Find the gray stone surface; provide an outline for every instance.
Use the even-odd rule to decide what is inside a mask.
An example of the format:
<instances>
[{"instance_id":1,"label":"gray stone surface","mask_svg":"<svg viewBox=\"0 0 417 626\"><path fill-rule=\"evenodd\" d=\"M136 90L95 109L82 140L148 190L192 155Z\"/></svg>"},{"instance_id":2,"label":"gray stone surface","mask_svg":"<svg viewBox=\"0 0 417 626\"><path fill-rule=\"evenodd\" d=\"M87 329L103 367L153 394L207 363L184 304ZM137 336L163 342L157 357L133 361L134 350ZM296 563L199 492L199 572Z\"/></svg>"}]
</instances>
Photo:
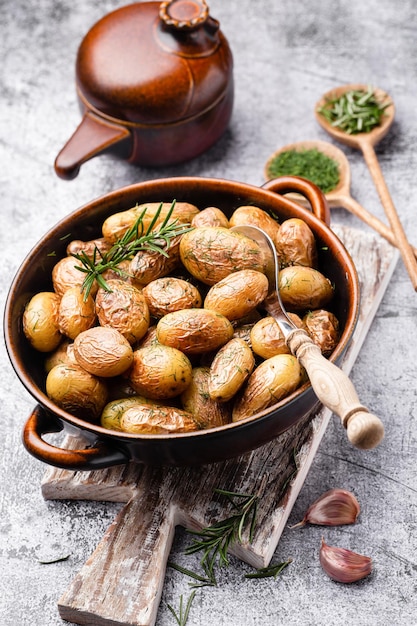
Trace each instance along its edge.
<instances>
[{"instance_id":1,"label":"gray stone surface","mask_svg":"<svg viewBox=\"0 0 417 626\"><path fill-rule=\"evenodd\" d=\"M261 185L263 164L271 152L288 143L308 139L328 139L313 119L314 104L325 90L350 82L371 83L390 92L397 106L396 123L377 151L381 167L410 239L417 243L416 194L417 6L414 0L353 0L349 1L307 0L274 2L243 0L210 0L210 8L230 42L235 58L236 102L231 128L212 150L189 164L157 170L139 169L105 156L85 164L78 179L68 183L58 179L53 172L54 157L80 121L73 83L76 48L88 28L102 15L124 4L115 0L96 2L80 0L2 0L0 15L1 72L0 77L0 194L2 270L0 274L2 309L10 282L22 259L41 236L63 216L98 195L136 181L183 174L222 177ZM322 625L411 626L416 623L417 518L416 471L417 367L416 360L417 296L400 261L351 375L360 397L380 415L386 426L386 440L373 452L360 452L349 446L336 422L331 423L290 518L292 524L300 519L309 503L325 490L337 486L353 490L363 507L357 525L328 530L316 527L284 532L273 560L293 559L293 563L279 578L250 581L243 578L251 568L235 559L221 574L219 586L198 591L188 625ZM26 453L21 443L21 429L34 403L17 379L1 346L0 370L2 434L0 460L0 625L5 626L60 626L56 602L95 547L120 506L113 504L43 501L39 486L45 467ZM336 584L326 577L317 561L321 535L329 542L372 556L375 570L369 579L353 586ZM352 170L352 195L383 220L384 214L361 154L345 148ZM190 593L185 577L171 570L167 574L157 625L167 626L175 622L166 604L178 607L179 597ZM333 221L367 229L343 209L333 211ZM173 547L173 559L179 558L188 540L179 528ZM43 566L39 559L70 554L67 561ZM190 559L190 568L197 567L197 559Z\"/></svg>"}]
</instances>

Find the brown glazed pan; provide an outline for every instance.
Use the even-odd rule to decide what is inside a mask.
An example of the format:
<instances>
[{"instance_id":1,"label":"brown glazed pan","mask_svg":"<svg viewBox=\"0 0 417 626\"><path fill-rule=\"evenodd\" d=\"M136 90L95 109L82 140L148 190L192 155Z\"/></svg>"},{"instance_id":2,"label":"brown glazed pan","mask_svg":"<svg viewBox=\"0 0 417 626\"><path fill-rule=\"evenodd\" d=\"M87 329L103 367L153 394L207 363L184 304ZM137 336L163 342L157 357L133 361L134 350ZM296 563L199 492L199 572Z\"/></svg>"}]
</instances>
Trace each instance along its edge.
<instances>
[{"instance_id":1,"label":"brown glazed pan","mask_svg":"<svg viewBox=\"0 0 417 626\"><path fill-rule=\"evenodd\" d=\"M87 241L101 235L101 224L110 214L127 209L138 203L178 200L191 203L201 208L217 206L229 216L239 205L257 205L277 216L280 221L292 217L301 218L313 229L318 245L320 267L335 285L336 291L333 310L340 322L342 331L339 343L330 358L333 363L338 361L349 343L357 321L359 308L359 284L353 261L341 242L329 227L330 213L324 196L316 186L300 178L285 177L269 181L262 188L234 181L193 177L178 177L138 183L107 194L85 205L63 219L44 236L23 261L12 283L5 307L5 340L10 359L16 374L37 403L24 428L23 441L29 452L37 458L54 466L77 470L92 470L132 461L152 465L191 465L211 463L234 457L256 448L277 437L312 410L319 401L308 382L283 401L257 415L233 424L193 433L165 435L133 435L110 431L72 415L56 406L45 394L42 356L30 347L22 331L22 315L25 305L34 293L51 289L51 270L56 261L66 254L67 236ZM86 449L68 450L51 445L43 439L44 434L64 430L70 433L83 435L88 441ZM309 200L313 213L285 197L288 192L299 192Z\"/></svg>"}]
</instances>

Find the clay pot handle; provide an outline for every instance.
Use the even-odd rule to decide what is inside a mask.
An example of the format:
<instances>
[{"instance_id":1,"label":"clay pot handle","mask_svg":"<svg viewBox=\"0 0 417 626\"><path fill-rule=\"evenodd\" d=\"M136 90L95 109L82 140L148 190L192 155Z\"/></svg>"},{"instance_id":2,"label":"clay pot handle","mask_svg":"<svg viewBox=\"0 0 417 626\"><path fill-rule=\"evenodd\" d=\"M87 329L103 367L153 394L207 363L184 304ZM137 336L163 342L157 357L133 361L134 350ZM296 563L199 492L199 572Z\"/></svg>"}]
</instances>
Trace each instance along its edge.
<instances>
[{"instance_id":1,"label":"clay pot handle","mask_svg":"<svg viewBox=\"0 0 417 626\"><path fill-rule=\"evenodd\" d=\"M61 449L46 442L41 438L46 433L59 432L64 429L59 423L52 419L41 406L37 405L29 417L24 427L23 434L23 442L29 453L39 460L59 468L76 471L95 470L128 463L129 459L121 450L109 447L102 443L98 444L94 447L77 450Z\"/></svg>"},{"instance_id":2,"label":"clay pot handle","mask_svg":"<svg viewBox=\"0 0 417 626\"><path fill-rule=\"evenodd\" d=\"M330 224L330 209L324 194L315 184L300 177L294 176L283 176L267 181L262 188L284 196L289 193L298 193L304 196L310 204L313 214L324 222L328 227ZM283 197L284 203L293 208L299 209L300 205L296 203L288 198Z\"/></svg>"}]
</instances>

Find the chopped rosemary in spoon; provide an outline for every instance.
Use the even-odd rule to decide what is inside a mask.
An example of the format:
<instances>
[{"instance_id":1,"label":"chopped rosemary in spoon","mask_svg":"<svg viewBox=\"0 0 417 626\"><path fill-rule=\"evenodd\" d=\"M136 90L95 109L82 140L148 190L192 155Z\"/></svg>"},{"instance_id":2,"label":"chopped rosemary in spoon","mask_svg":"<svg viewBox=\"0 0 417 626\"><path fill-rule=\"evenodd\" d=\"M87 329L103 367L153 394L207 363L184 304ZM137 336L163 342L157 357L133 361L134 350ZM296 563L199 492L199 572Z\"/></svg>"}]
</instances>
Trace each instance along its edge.
<instances>
[{"instance_id":1,"label":"chopped rosemary in spoon","mask_svg":"<svg viewBox=\"0 0 417 626\"><path fill-rule=\"evenodd\" d=\"M291 149L282 151L272 158L268 166L268 175L272 178L287 175L299 176L309 180L318 186L323 193L328 193L338 185L340 179L338 163L334 160L316 148L299 150Z\"/></svg>"},{"instance_id":2,"label":"chopped rosemary in spoon","mask_svg":"<svg viewBox=\"0 0 417 626\"><path fill-rule=\"evenodd\" d=\"M377 98L373 89L369 86L367 90L359 89L352 89L333 99L327 99L325 105L318 109L318 113L322 115L333 127L338 128L348 134L354 134L370 132L374 128L380 125L385 110L390 104L390 102L383 103Z\"/></svg>"},{"instance_id":3,"label":"chopped rosemary in spoon","mask_svg":"<svg viewBox=\"0 0 417 626\"><path fill-rule=\"evenodd\" d=\"M134 223L124 234L120 239L116 241L106 253L101 253L96 245L92 259L83 251L72 255L82 264L74 267L86 274L82 287L86 301L95 280L105 291L111 291L102 275L106 271L111 269L121 276L125 276L126 272L118 266L124 261L130 260L140 251L149 250L158 252L164 256L169 257L167 249L174 238L191 230L190 225L181 223L176 219L170 220L176 201L174 200L165 218L157 230L153 230L162 210L163 203L161 203L146 231L144 233L143 220L147 209L145 208Z\"/></svg>"}]
</instances>

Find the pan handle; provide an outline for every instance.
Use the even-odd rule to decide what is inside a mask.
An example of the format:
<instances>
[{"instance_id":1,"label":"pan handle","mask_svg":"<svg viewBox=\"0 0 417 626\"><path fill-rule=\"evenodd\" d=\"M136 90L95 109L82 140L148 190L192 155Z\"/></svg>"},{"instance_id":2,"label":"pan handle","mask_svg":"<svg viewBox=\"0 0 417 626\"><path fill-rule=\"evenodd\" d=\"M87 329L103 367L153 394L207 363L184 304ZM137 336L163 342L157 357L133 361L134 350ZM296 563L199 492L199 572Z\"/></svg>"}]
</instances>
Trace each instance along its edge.
<instances>
[{"instance_id":1,"label":"pan handle","mask_svg":"<svg viewBox=\"0 0 417 626\"><path fill-rule=\"evenodd\" d=\"M63 431L63 426L55 420L51 420L51 416L39 405L37 405L26 422L23 432L23 442L29 453L39 460L62 469L78 471L95 470L128 463L129 459L120 449L108 446L103 443L99 443L92 447L76 450L68 450L54 446L43 440L42 436L48 433Z\"/></svg>"},{"instance_id":2,"label":"pan handle","mask_svg":"<svg viewBox=\"0 0 417 626\"><path fill-rule=\"evenodd\" d=\"M303 178L296 176L283 176L267 181L262 188L284 196L290 193L298 193L305 197L311 206L312 213L321 220L328 226L330 225L330 209L326 197L317 185ZM283 201L290 207L299 209L300 205L289 198L283 197Z\"/></svg>"}]
</instances>

